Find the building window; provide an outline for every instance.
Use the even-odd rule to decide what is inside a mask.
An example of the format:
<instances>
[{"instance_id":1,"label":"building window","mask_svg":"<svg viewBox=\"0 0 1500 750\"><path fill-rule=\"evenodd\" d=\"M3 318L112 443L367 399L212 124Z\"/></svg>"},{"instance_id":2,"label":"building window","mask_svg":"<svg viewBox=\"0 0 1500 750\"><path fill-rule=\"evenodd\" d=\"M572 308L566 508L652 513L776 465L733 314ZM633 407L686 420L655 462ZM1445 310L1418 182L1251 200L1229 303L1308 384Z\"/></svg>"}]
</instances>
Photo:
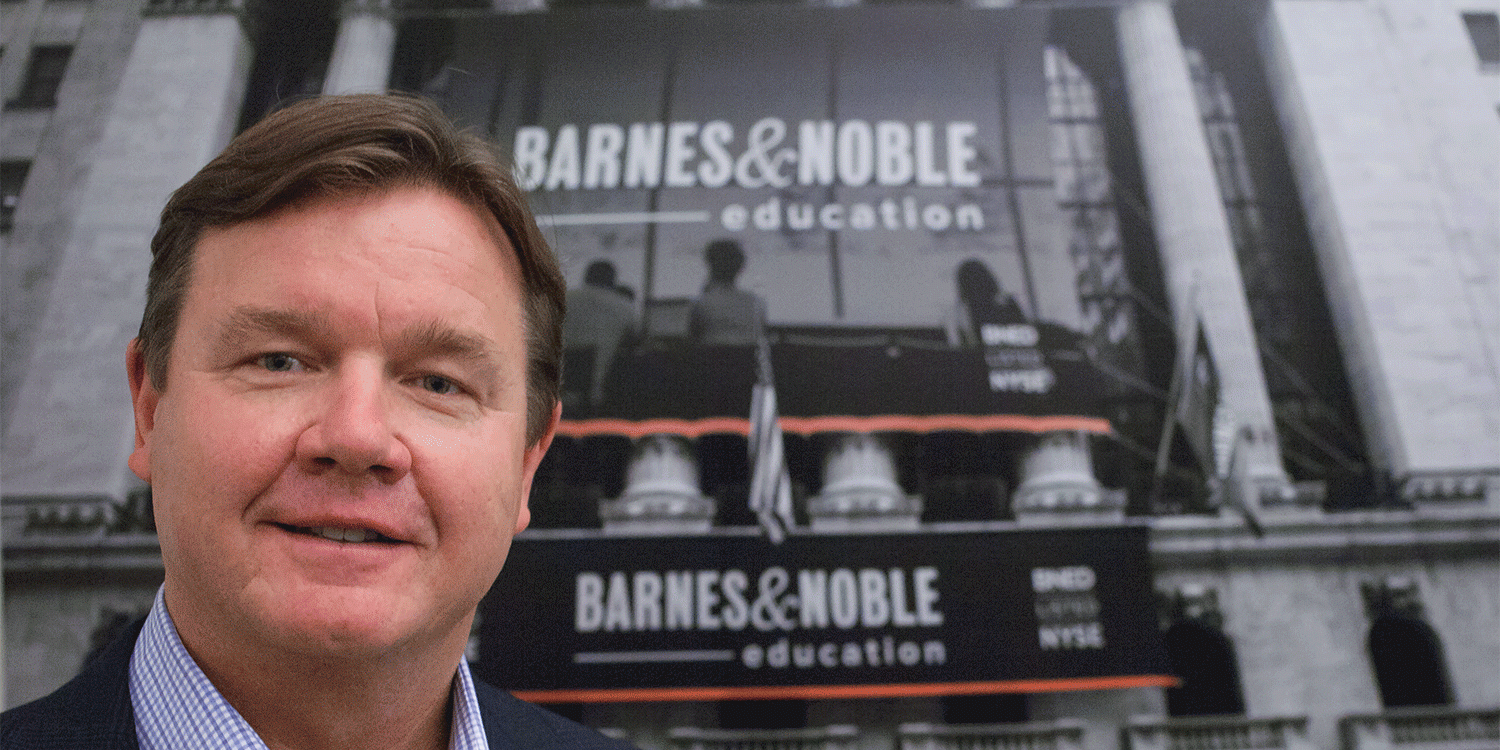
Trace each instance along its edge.
<instances>
[{"instance_id":1,"label":"building window","mask_svg":"<svg viewBox=\"0 0 1500 750\"><path fill-rule=\"evenodd\" d=\"M1451 704L1451 699L1440 641L1432 627L1420 618L1394 613L1380 616L1372 623L1368 638L1368 648L1383 706L1387 708Z\"/></svg>"},{"instance_id":2,"label":"building window","mask_svg":"<svg viewBox=\"0 0 1500 750\"><path fill-rule=\"evenodd\" d=\"M1232 643L1220 630L1205 622L1194 620L1180 620L1172 625L1164 635L1171 671L1182 683L1166 691L1169 715L1174 717L1208 715L1243 714L1244 708L1236 657Z\"/></svg>"},{"instance_id":3,"label":"building window","mask_svg":"<svg viewBox=\"0 0 1500 750\"><path fill-rule=\"evenodd\" d=\"M1236 653L1233 644L1222 630L1223 617L1218 604L1217 591L1199 586L1186 586L1174 593L1169 602L1171 623L1163 635L1171 673L1180 680L1180 685L1166 690L1168 713L1171 717L1244 714L1245 709Z\"/></svg>"},{"instance_id":4,"label":"building window","mask_svg":"<svg viewBox=\"0 0 1500 750\"><path fill-rule=\"evenodd\" d=\"M1101 361L1115 373L1129 374L1109 383L1113 394L1132 392L1124 377L1142 377L1144 353L1137 335L1137 296L1125 271L1124 251L1097 96L1092 82L1061 46L1050 45L1043 49L1057 200L1071 223L1070 250L1077 273L1076 281L1083 309L1085 329Z\"/></svg>"},{"instance_id":5,"label":"building window","mask_svg":"<svg viewBox=\"0 0 1500 750\"><path fill-rule=\"evenodd\" d=\"M18 95L7 103L7 107L24 108L45 108L55 106L57 93L63 78L74 47L68 45L52 45L33 48L29 64L22 87Z\"/></svg>"},{"instance_id":6,"label":"building window","mask_svg":"<svg viewBox=\"0 0 1500 750\"><path fill-rule=\"evenodd\" d=\"M30 165L29 161L0 161L0 233L9 233L12 229L15 213Z\"/></svg>"},{"instance_id":7,"label":"building window","mask_svg":"<svg viewBox=\"0 0 1500 750\"><path fill-rule=\"evenodd\" d=\"M1461 14L1480 64L1480 69L1485 72L1500 72L1500 16L1495 13L1472 12Z\"/></svg>"},{"instance_id":8,"label":"building window","mask_svg":"<svg viewBox=\"0 0 1500 750\"><path fill-rule=\"evenodd\" d=\"M1298 197L1266 83L1248 30L1253 22L1224 5L1178 4L1179 23L1205 139L1211 155L1250 311L1286 468L1294 479L1326 482L1328 510L1371 506L1389 501L1374 483L1339 347L1329 344L1337 339L1311 238Z\"/></svg>"},{"instance_id":9,"label":"building window","mask_svg":"<svg viewBox=\"0 0 1500 750\"><path fill-rule=\"evenodd\" d=\"M1424 609L1416 581L1403 577L1392 577L1385 580L1361 584L1361 590L1371 622L1366 644L1383 706L1388 709L1411 706L1450 705L1453 701L1441 642L1436 632L1425 620Z\"/></svg>"},{"instance_id":10,"label":"building window","mask_svg":"<svg viewBox=\"0 0 1500 750\"><path fill-rule=\"evenodd\" d=\"M1115 439L1094 443L1094 471L1104 486L1124 488L1129 496L1128 514L1140 515L1207 511L1208 493L1203 474L1185 451L1173 451L1164 477L1156 477L1155 455L1168 409L1166 401L1176 344L1155 237L1146 203L1128 101L1125 95L1112 12L1104 7L1052 10L1051 30L1043 61L1047 93L1053 177L1082 312L1082 327L1094 365L1101 374L1099 389L1106 415L1115 431Z\"/></svg>"}]
</instances>

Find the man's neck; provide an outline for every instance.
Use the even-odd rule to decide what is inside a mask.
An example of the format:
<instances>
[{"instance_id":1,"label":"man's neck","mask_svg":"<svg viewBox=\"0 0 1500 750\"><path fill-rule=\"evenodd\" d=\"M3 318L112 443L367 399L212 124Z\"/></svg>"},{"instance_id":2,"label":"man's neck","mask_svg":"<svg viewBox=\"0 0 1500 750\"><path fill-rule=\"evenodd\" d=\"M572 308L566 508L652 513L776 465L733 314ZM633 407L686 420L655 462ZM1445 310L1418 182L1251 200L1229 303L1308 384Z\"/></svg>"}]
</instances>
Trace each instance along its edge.
<instances>
[{"instance_id":1,"label":"man's neck","mask_svg":"<svg viewBox=\"0 0 1500 750\"><path fill-rule=\"evenodd\" d=\"M178 628L185 647L212 683L271 750L306 750L335 747L356 750L446 750L449 746L455 673L462 656L462 641L452 648L424 649L422 654L404 653L379 660L271 652L259 647L237 646L183 631Z\"/></svg>"},{"instance_id":2,"label":"man's neck","mask_svg":"<svg viewBox=\"0 0 1500 750\"><path fill-rule=\"evenodd\" d=\"M264 741L270 750L306 750L335 747L356 750L447 750L451 728L453 674L451 667L445 678L420 679L409 670L403 673L323 667L279 670L276 678L255 681L267 687L238 687L238 680L222 679L206 669L210 679Z\"/></svg>"}]
</instances>

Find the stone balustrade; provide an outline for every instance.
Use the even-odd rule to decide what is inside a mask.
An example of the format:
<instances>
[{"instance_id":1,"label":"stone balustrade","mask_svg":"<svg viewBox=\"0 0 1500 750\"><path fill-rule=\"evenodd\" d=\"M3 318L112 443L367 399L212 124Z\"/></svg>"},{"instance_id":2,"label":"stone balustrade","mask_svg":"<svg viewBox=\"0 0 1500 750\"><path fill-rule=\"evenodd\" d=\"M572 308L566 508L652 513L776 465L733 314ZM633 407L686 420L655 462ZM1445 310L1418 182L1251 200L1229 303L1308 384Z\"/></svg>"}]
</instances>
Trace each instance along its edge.
<instances>
[{"instance_id":1,"label":"stone balustrade","mask_svg":"<svg viewBox=\"0 0 1500 750\"><path fill-rule=\"evenodd\" d=\"M856 750L859 729L852 725L830 725L824 727L797 729L708 729L689 727L681 727L670 730L671 747L675 750Z\"/></svg>"},{"instance_id":2,"label":"stone balustrade","mask_svg":"<svg viewBox=\"0 0 1500 750\"><path fill-rule=\"evenodd\" d=\"M1307 731L1307 716L1248 718L1241 716L1210 716L1162 720L1151 718L1137 718L1130 720L1122 730L1122 750L1313 750Z\"/></svg>"},{"instance_id":3,"label":"stone balustrade","mask_svg":"<svg viewBox=\"0 0 1500 750\"><path fill-rule=\"evenodd\" d=\"M903 724L898 728L899 750L1078 750L1083 747L1083 723L1073 720L1050 722L970 725L938 725L922 723Z\"/></svg>"},{"instance_id":4,"label":"stone balustrade","mask_svg":"<svg viewBox=\"0 0 1500 750\"><path fill-rule=\"evenodd\" d=\"M1500 747L1500 708L1474 709L1447 707L1399 708L1378 714L1345 716L1340 722L1343 750L1493 750Z\"/></svg>"}]
</instances>

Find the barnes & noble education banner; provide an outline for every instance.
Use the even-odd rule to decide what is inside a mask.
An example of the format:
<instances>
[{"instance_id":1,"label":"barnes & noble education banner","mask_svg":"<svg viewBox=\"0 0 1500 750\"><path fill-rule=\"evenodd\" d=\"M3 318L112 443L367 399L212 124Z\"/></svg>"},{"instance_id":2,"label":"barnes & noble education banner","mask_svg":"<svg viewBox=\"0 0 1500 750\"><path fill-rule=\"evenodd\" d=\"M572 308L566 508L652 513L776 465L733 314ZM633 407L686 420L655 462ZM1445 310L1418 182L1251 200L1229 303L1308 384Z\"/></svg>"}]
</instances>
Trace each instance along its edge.
<instances>
[{"instance_id":1,"label":"barnes & noble education banner","mask_svg":"<svg viewBox=\"0 0 1500 750\"><path fill-rule=\"evenodd\" d=\"M497 585L483 606L479 676L534 701L608 701L769 697L825 698L1099 689L1168 684L1153 608L1144 525L1106 528L986 531L874 535L791 536L779 546L745 535L579 540L528 535L518 539Z\"/></svg>"}]
</instances>

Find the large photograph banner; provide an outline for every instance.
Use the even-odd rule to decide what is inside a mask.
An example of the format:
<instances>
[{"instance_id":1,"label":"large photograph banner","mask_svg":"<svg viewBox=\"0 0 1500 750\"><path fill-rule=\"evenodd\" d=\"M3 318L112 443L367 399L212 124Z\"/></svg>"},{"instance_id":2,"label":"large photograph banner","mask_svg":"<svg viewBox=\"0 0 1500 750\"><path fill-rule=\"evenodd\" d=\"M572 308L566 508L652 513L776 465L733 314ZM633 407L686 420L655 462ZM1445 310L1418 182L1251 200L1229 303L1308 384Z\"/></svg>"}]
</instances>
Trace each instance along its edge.
<instances>
[{"instance_id":1,"label":"large photograph banner","mask_svg":"<svg viewBox=\"0 0 1500 750\"><path fill-rule=\"evenodd\" d=\"M1097 406L1097 376L1081 342L1078 284L1068 253L1068 226L1056 194L1043 66L1048 14L1032 9L982 10L951 7L762 7L668 14L642 9L599 9L468 19L427 40L443 63L422 86L462 121L484 128L511 154L543 227L563 260L570 286L563 434L746 431L752 385L773 384L792 432L858 429L1108 432Z\"/></svg>"},{"instance_id":2,"label":"large photograph banner","mask_svg":"<svg viewBox=\"0 0 1500 750\"><path fill-rule=\"evenodd\" d=\"M481 609L483 651L476 667L480 676L529 700L566 702L746 698L817 698L1072 690L1168 685L1151 593L1145 526L1083 529L980 530L914 534L791 536L778 546L749 535L609 539L527 534L517 539L503 573Z\"/></svg>"}]
</instances>

